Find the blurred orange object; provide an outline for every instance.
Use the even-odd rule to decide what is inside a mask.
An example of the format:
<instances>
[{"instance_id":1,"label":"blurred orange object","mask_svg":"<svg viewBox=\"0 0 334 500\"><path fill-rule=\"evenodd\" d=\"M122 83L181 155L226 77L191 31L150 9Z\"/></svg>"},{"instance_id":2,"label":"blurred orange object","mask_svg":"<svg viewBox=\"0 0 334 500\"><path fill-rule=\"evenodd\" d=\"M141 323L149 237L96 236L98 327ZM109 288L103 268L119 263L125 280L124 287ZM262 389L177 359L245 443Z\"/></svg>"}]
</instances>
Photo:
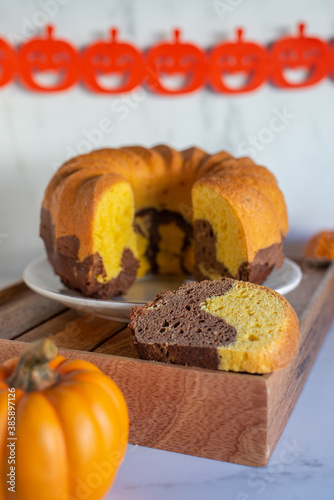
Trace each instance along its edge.
<instances>
[{"instance_id":1,"label":"blurred orange object","mask_svg":"<svg viewBox=\"0 0 334 500\"><path fill-rule=\"evenodd\" d=\"M304 255L308 257L313 257L317 258L330 260L334 260L334 231L321 231L312 237L307 243L304 250Z\"/></svg>"},{"instance_id":2,"label":"blurred orange object","mask_svg":"<svg viewBox=\"0 0 334 500\"><path fill-rule=\"evenodd\" d=\"M80 360L67 360L61 356L57 356L58 351L56 345L49 339L44 339L28 346L19 359L11 359L0 367L0 450L2 458L0 465L0 473L2 488L0 500L14 499L55 500L84 498L88 500L99 500L104 496L110 487L125 453L128 437L129 422L125 399L116 384L93 364Z\"/></svg>"}]
</instances>

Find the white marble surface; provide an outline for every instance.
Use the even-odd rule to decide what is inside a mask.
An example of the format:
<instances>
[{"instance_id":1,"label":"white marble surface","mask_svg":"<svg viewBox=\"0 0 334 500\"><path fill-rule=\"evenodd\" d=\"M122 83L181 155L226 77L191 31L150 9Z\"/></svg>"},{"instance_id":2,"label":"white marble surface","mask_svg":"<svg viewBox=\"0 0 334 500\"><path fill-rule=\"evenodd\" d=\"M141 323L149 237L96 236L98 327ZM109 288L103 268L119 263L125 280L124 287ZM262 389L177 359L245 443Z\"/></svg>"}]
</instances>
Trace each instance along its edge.
<instances>
[{"instance_id":1,"label":"white marble surface","mask_svg":"<svg viewBox=\"0 0 334 500\"><path fill-rule=\"evenodd\" d=\"M255 468L226 463L141 447L129 445L125 459L120 469L115 483L105 500L201 500L205 499L216 500L332 500L334 496L334 434L333 430L334 414L333 366L334 354L334 321L323 345L290 419L267 466L263 468Z\"/></svg>"}]
</instances>

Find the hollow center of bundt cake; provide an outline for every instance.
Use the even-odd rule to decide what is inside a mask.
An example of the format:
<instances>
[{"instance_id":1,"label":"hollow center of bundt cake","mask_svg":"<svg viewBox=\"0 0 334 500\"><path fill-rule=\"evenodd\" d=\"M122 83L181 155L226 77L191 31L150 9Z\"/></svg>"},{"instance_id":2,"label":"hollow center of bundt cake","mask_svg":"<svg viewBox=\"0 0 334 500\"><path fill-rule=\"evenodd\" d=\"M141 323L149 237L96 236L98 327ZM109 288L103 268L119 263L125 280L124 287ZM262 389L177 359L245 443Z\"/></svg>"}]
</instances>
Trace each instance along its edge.
<instances>
[{"instance_id":1,"label":"hollow center of bundt cake","mask_svg":"<svg viewBox=\"0 0 334 500\"><path fill-rule=\"evenodd\" d=\"M166 273L174 273L179 274L183 272L181 267L182 263L181 257L185 238L185 233L174 221L166 224L161 224L158 229L159 243L159 248L156 257L156 261L159 269Z\"/></svg>"},{"instance_id":2,"label":"hollow center of bundt cake","mask_svg":"<svg viewBox=\"0 0 334 500\"><path fill-rule=\"evenodd\" d=\"M116 183L111 186L107 186L105 190L97 202L94 216L92 224L93 242L93 248L94 252L98 252L102 259L106 275L100 275L96 276L97 280L102 283L118 276L122 269L121 262L124 250L128 248L132 251L133 255L137 258L138 250L137 252L136 234L133 226L134 212L134 204L133 193L130 184L124 181Z\"/></svg>"},{"instance_id":3,"label":"hollow center of bundt cake","mask_svg":"<svg viewBox=\"0 0 334 500\"><path fill-rule=\"evenodd\" d=\"M283 326L285 315L284 303L275 295L264 291L263 288L247 287L243 282L235 282L233 286L223 295L208 297L201 305L201 309L212 315L220 318L236 329L237 333L236 339L233 343L226 347L226 349L237 349L243 351L258 350L269 346L276 338Z\"/></svg>"},{"instance_id":4,"label":"hollow center of bundt cake","mask_svg":"<svg viewBox=\"0 0 334 500\"><path fill-rule=\"evenodd\" d=\"M215 251L216 253L215 259L224 264L231 276L235 276L241 264L248 260L246 241L243 225L235 210L226 198L221 196L208 186L201 184L196 184L193 189L193 200L194 220L200 220L209 221L216 239ZM213 269L208 269L205 262L198 262L198 266L203 275L211 278L209 279L219 279L222 275ZM196 246L201 244L201 239L197 237ZM203 245L207 242L203 240Z\"/></svg>"},{"instance_id":5,"label":"hollow center of bundt cake","mask_svg":"<svg viewBox=\"0 0 334 500\"><path fill-rule=\"evenodd\" d=\"M175 274L190 273L193 271L193 260L189 251L193 241L191 224L180 213L170 210L164 209L160 210L154 207L150 207L137 212L135 222L137 232L140 267L138 272L138 276L142 276L149 270L160 274L169 273Z\"/></svg>"}]
</instances>

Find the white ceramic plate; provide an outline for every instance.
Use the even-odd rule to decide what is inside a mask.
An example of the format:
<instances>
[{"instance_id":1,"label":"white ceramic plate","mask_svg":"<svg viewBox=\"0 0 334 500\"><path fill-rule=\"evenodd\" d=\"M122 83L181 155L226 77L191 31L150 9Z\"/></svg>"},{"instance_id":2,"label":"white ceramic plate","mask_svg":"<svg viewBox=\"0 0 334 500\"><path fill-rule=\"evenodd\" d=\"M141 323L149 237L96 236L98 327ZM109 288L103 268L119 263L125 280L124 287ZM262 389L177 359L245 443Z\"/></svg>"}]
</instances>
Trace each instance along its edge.
<instances>
[{"instance_id":1,"label":"white ceramic plate","mask_svg":"<svg viewBox=\"0 0 334 500\"><path fill-rule=\"evenodd\" d=\"M128 323L131 309L133 305L140 305L154 299L155 295L165 290L176 290L181 284L191 281L178 276L148 275L137 280L126 295L107 300L100 300L85 298L78 293L69 289L63 284L58 276L54 274L52 267L46 257L41 257L29 264L23 274L24 281L33 291L59 302L82 313L93 313L100 317ZM285 294L297 287L301 280L302 274L300 267L289 259L285 258L283 266L278 271L274 269L263 285Z\"/></svg>"}]
</instances>

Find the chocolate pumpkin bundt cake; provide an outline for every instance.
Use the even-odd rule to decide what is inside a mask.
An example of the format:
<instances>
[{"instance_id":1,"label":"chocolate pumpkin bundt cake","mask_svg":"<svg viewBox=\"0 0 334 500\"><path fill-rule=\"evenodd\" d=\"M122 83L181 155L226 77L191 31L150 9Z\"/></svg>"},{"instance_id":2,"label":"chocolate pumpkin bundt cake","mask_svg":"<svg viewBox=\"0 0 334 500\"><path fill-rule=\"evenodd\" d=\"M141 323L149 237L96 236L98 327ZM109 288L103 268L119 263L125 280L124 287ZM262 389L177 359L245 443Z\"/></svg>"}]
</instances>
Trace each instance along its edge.
<instances>
[{"instance_id":1,"label":"chocolate pumpkin bundt cake","mask_svg":"<svg viewBox=\"0 0 334 500\"><path fill-rule=\"evenodd\" d=\"M154 301L140 307L133 307L130 317L131 321L129 327L133 334L134 342L141 358L145 359L228 371L256 373L267 373L283 367L289 363L297 350L299 339L299 328L297 316L287 300L275 291L256 284L225 278L218 281L191 282L181 286L176 292L167 291L157 296Z\"/></svg>"},{"instance_id":2,"label":"chocolate pumpkin bundt cake","mask_svg":"<svg viewBox=\"0 0 334 500\"><path fill-rule=\"evenodd\" d=\"M44 241L50 262L65 284L91 297L108 298L127 291L137 276L143 276L148 272L194 274L197 279L215 279L225 276L262 283L274 266L279 267L283 262L282 241L288 230L287 212L283 196L272 173L247 158L236 159L226 152L209 155L197 147L179 152L167 146L160 145L150 149L138 146L99 150L69 160L57 171L47 187L42 205L40 233Z\"/></svg>"}]
</instances>

